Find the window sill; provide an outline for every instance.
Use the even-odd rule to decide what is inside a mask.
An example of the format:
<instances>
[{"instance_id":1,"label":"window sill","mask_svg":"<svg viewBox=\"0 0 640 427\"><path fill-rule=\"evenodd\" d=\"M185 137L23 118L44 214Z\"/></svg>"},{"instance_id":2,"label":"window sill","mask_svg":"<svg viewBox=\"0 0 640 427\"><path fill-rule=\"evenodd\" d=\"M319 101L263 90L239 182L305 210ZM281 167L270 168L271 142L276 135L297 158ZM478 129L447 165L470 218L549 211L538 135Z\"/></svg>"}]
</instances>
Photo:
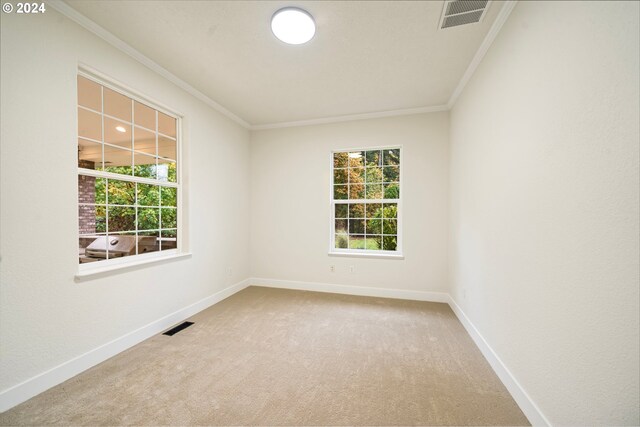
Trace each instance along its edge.
<instances>
[{"instance_id":1,"label":"window sill","mask_svg":"<svg viewBox=\"0 0 640 427\"><path fill-rule=\"evenodd\" d=\"M145 257L142 259L133 260L129 262L109 265L84 268L77 272L75 276L76 281L81 281L120 273L131 270L137 269L146 265L177 260L191 257L192 253L173 253L165 255L149 257Z\"/></svg>"},{"instance_id":2,"label":"window sill","mask_svg":"<svg viewBox=\"0 0 640 427\"><path fill-rule=\"evenodd\" d=\"M400 260L404 260L403 254L372 253L368 252L368 253L341 252L335 252L331 251L327 253L330 256L346 257L363 258L391 259Z\"/></svg>"}]
</instances>

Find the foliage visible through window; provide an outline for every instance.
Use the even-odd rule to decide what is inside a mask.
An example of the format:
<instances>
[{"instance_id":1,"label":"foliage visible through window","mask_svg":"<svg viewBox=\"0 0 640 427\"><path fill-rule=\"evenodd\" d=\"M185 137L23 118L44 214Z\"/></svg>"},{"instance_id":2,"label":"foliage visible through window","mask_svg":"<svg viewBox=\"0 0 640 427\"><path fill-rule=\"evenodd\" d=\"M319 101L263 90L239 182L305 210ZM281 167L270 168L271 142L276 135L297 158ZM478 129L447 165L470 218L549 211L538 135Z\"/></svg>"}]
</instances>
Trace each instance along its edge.
<instances>
[{"instance_id":1,"label":"foliage visible through window","mask_svg":"<svg viewBox=\"0 0 640 427\"><path fill-rule=\"evenodd\" d=\"M78 76L78 183L79 205L79 263L87 263L151 252L177 249L178 224L177 119L137 100L111 89L83 76Z\"/></svg>"},{"instance_id":2,"label":"foliage visible through window","mask_svg":"<svg viewBox=\"0 0 640 427\"><path fill-rule=\"evenodd\" d=\"M333 153L333 193L332 197L333 219L333 249L338 252L363 251L398 251L398 211L400 195L400 148L385 148L373 150L361 150Z\"/></svg>"}]
</instances>

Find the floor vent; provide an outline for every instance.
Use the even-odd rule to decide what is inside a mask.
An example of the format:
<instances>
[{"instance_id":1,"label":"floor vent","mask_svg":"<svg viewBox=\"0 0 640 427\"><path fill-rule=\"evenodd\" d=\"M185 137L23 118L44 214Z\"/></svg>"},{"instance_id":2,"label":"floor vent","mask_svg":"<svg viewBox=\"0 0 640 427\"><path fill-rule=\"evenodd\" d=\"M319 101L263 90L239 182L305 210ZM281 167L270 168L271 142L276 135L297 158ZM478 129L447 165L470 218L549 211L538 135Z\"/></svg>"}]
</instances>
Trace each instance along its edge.
<instances>
[{"instance_id":1,"label":"floor vent","mask_svg":"<svg viewBox=\"0 0 640 427\"><path fill-rule=\"evenodd\" d=\"M440 22L439 28L442 29L468 24L481 22L491 2L490 0L445 0L442 15Z\"/></svg>"},{"instance_id":2,"label":"floor vent","mask_svg":"<svg viewBox=\"0 0 640 427\"><path fill-rule=\"evenodd\" d=\"M162 334L164 335L172 336L175 334L181 331L194 324L193 322L184 322L167 331Z\"/></svg>"}]
</instances>

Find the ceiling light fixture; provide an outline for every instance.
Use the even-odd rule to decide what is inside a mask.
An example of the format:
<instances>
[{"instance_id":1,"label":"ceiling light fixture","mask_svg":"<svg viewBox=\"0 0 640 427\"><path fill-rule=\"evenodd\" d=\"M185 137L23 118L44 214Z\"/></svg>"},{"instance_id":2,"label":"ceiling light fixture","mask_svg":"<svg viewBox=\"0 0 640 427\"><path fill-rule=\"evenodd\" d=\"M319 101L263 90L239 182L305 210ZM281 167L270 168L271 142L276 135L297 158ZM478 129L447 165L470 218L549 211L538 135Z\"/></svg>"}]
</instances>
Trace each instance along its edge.
<instances>
[{"instance_id":1,"label":"ceiling light fixture","mask_svg":"<svg viewBox=\"0 0 640 427\"><path fill-rule=\"evenodd\" d=\"M312 16L304 10L292 7L287 7L279 10L272 16L271 23L271 28L273 33L277 38L285 43L296 45L303 44L312 39L315 33L315 23Z\"/></svg>"},{"instance_id":2,"label":"ceiling light fixture","mask_svg":"<svg viewBox=\"0 0 640 427\"><path fill-rule=\"evenodd\" d=\"M125 133L126 131L126 129L122 126L116 126L116 130L122 133Z\"/></svg>"}]
</instances>

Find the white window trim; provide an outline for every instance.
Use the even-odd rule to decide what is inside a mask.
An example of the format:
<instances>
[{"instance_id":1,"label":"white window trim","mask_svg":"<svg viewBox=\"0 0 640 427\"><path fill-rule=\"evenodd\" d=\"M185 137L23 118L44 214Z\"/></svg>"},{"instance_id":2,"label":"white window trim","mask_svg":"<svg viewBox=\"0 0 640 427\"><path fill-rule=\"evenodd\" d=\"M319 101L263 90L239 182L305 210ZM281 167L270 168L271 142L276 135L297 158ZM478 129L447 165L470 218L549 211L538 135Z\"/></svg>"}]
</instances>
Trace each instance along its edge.
<instances>
[{"instance_id":1,"label":"white window trim","mask_svg":"<svg viewBox=\"0 0 640 427\"><path fill-rule=\"evenodd\" d=\"M177 248L163 251L109 259L83 264L79 264L75 279L84 279L122 271L134 267L147 264L177 259L191 256L186 247L184 235L186 231L184 219L185 211L183 204L184 197L182 184L184 163L182 161L182 124L183 114L179 113L102 73L85 65L80 65L77 71L77 75L81 76L134 100L147 105L158 111L176 119L176 160L177 171L175 183L160 181L148 178L122 175L108 172L77 167L77 176L83 175L141 183L177 188L177 236L176 240ZM78 132L78 106L76 101L76 136ZM77 224L80 218L75 218ZM78 238L81 233L77 232ZM157 135L162 135L159 131Z\"/></svg>"},{"instance_id":2,"label":"white window trim","mask_svg":"<svg viewBox=\"0 0 640 427\"><path fill-rule=\"evenodd\" d=\"M330 166L329 189L330 225L329 223L329 245L328 256L334 256L391 259L404 259L403 248L403 198L404 186L403 182L404 166L404 149L403 145L388 145L386 146L362 147L336 149L331 151L329 157ZM335 206L333 182L334 178L334 163L333 158L335 153L360 151L383 150L386 149L400 149L400 175L399 179L400 189L399 199L357 199L345 199L344 201L348 203L362 203L366 202L383 203L383 200L394 200L393 203L397 203L398 208L397 227L397 251L351 249L347 248L345 249L335 248Z\"/></svg>"}]
</instances>

